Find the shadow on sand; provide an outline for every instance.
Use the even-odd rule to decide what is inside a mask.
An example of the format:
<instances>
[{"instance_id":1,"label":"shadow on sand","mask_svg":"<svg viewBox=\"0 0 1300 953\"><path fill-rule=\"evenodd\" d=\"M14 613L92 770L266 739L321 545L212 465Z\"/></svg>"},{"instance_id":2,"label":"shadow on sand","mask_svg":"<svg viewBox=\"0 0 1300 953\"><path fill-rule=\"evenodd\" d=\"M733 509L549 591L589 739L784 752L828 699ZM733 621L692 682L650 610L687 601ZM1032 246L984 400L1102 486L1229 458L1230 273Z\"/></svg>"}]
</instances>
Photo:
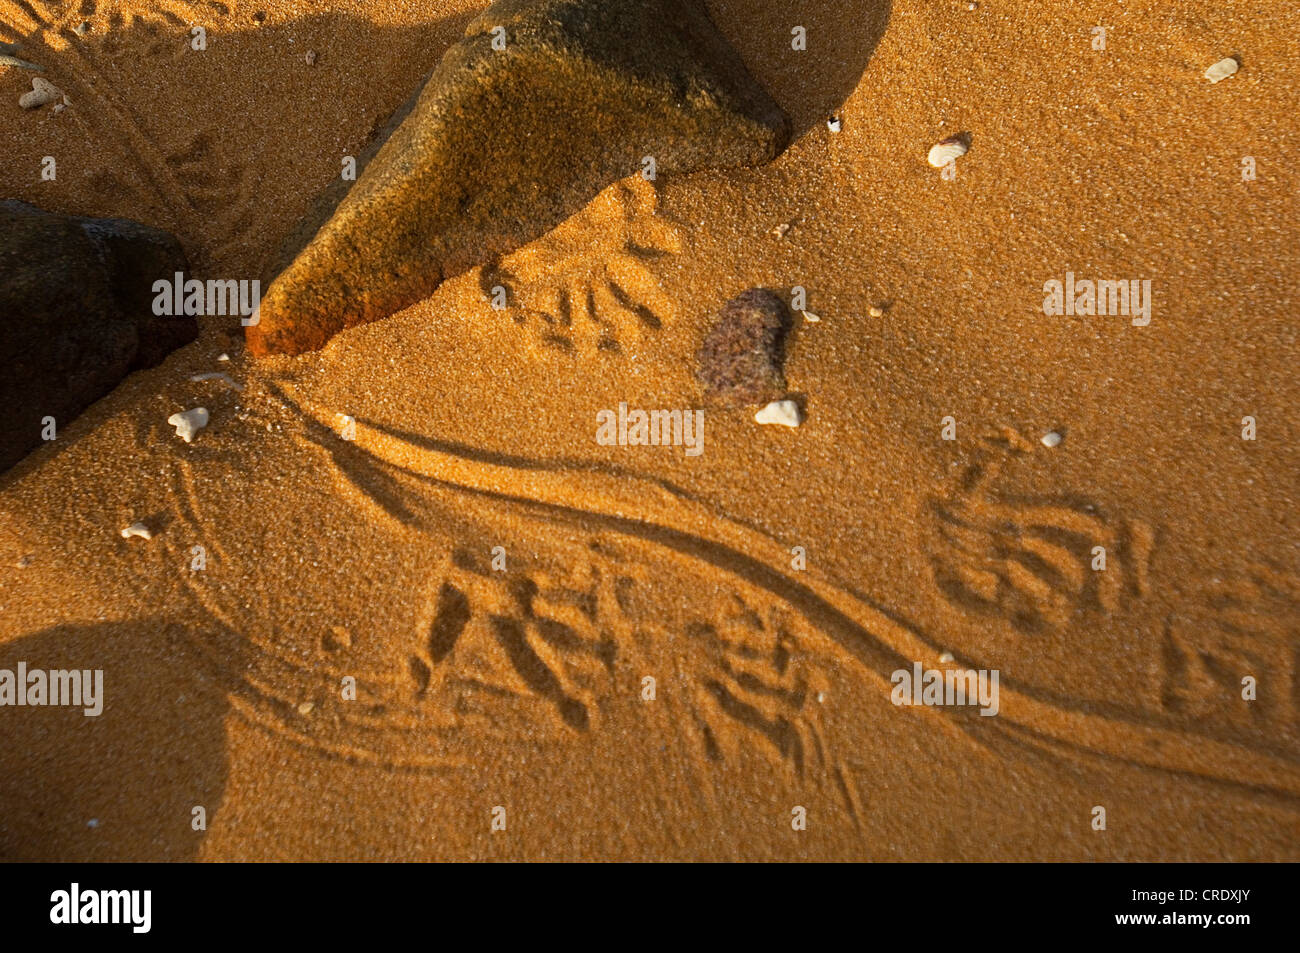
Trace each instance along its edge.
<instances>
[{"instance_id":1,"label":"shadow on sand","mask_svg":"<svg viewBox=\"0 0 1300 953\"><path fill-rule=\"evenodd\" d=\"M183 626L158 618L122 623L56 626L0 645L0 670L16 672L21 661L29 670L102 670L103 678L102 714L87 717L81 707L2 707L0 715L4 744L0 746L0 861L194 860L205 833L193 828L194 807L203 807L209 829L220 809L226 780L225 720L230 708L225 690L206 671ZM225 638L221 644L238 648L238 639Z\"/></svg>"}]
</instances>

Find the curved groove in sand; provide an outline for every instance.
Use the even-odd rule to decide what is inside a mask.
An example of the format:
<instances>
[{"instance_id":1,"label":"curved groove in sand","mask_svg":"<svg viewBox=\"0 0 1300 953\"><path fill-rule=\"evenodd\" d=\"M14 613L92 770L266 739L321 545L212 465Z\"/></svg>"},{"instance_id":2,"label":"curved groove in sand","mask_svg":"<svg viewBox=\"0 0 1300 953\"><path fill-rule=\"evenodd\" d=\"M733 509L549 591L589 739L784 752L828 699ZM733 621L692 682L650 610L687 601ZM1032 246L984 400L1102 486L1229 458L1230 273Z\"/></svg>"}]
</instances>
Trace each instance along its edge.
<instances>
[{"instance_id":1,"label":"curved groove in sand","mask_svg":"<svg viewBox=\"0 0 1300 953\"><path fill-rule=\"evenodd\" d=\"M71 29L53 29L54 23L22 0L3 0L0 4L0 17L29 34L37 34L47 30L61 42L60 46L46 44L51 52L72 64L72 70L58 71L57 85L76 102L91 105L74 113L78 123L87 124L101 141L116 140L127 147L117 149L116 154L136 163L142 172L153 199L161 203L178 222L193 217L195 211L189 204L179 183L170 175L162 155L155 147L151 138L143 132L131 113L112 92L112 85L82 51ZM184 206L185 215L177 215L177 200ZM25 28L16 25L21 19L27 20Z\"/></svg>"},{"instance_id":2,"label":"curved groove in sand","mask_svg":"<svg viewBox=\"0 0 1300 953\"><path fill-rule=\"evenodd\" d=\"M255 664L231 672L228 655L201 638L186 639L225 688L233 711L250 724L286 741L332 759L401 771L432 771L462 766L465 760L443 750L433 753L401 751L400 755L392 755L386 745L349 744L308 730L311 723L295 714L299 703L317 698L321 675L336 685L345 674L355 677L360 685L395 692L405 686L400 679L383 670L359 670L317 660L308 663L279 641L241 627L219 595L205 586L206 576L188 570L188 550L171 544L170 537L165 544L174 556L183 585L201 609L225 631L234 634L256 650L258 657L268 664L259 677ZM361 736L371 731L380 740L390 730L413 732L429 727L422 717L387 706L382 717L352 706L334 706L329 711ZM170 473L170 493L181 521L200 531L199 538L216 541L220 535L203 514L193 484L190 464L184 461ZM306 683L307 689L300 697L286 694L282 685ZM215 543L213 548L223 560L231 561L223 547Z\"/></svg>"},{"instance_id":3,"label":"curved groove in sand","mask_svg":"<svg viewBox=\"0 0 1300 953\"><path fill-rule=\"evenodd\" d=\"M75 68L61 80L73 101L88 104L91 108L77 110L78 121L89 125L101 142L116 139L125 146L117 149L116 153L137 164L151 189L153 198L160 202L178 223L188 226L193 223L197 211L189 201L181 184L171 173L162 154L156 147L153 139L142 130L131 112L112 91L113 85L79 49L70 30L62 30L57 34L66 44L65 48L55 52L75 63Z\"/></svg>"},{"instance_id":4,"label":"curved groove in sand","mask_svg":"<svg viewBox=\"0 0 1300 953\"><path fill-rule=\"evenodd\" d=\"M780 542L656 481L629 475L611 476L597 468L557 469L543 462L503 462L489 454L465 455L433 439L421 438L418 444L358 417L354 445L385 464L453 489L488 497L541 514L550 520L608 529L702 560L778 597L850 651L860 663L888 684L891 672L932 656L934 650L915 631L840 587L807 571L799 581L774 567L786 565L789 554ZM1227 742L1048 703L1004 682L1000 687L1000 717L985 719L972 710L937 709L978 742L1004 732L1021 740L1037 738L1069 750L1281 797L1292 807L1300 806L1300 765L1290 759ZM298 411L329 432L332 414L299 407ZM531 496L518 495L523 485Z\"/></svg>"}]
</instances>

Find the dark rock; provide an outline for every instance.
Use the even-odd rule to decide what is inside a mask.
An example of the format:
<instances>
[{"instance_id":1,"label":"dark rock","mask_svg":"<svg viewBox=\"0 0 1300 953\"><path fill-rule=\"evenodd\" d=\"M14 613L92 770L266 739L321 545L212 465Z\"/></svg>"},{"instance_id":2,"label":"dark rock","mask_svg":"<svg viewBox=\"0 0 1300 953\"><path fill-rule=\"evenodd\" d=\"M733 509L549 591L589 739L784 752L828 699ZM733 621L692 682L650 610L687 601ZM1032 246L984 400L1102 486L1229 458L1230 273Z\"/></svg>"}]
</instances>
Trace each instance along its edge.
<instances>
[{"instance_id":1,"label":"dark rock","mask_svg":"<svg viewBox=\"0 0 1300 953\"><path fill-rule=\"evenodd\" d=\"M132 371L156 365L172 350L195 339L199 330L194 317L158 317L153 314L153 282L188 268L180 243L165 232L127 220L82 218L48 213L19 201L0 203L0 368L0 470L6 470L41 442L42 418L52 416L60 429Z\"/></svg>"},{"instance_id":2,"label":"dark rock","mask_svg":"<svg viewBox=\"0 0 1300 953\"><path fill-rule=\"evenodd\" d=\"M582 208L607 185L640 170L643 157L654 156L657 173L681 173L709 167L753 166L773 159L789 139L788 121L710 22L701 0L500 0L471 23L464 38L447 52L409 113L366 166L327 222L269 287L261 302L260 323L246 332L252 354L297 353L318 348L343 328L385 317L429 295L444 279L496 258L544 234ZM493 49L503 35L505 49Z\"/></svg>"},{"instance_id":3,"label":"dark rock","mask_svg":"<svg viewBox=\"0 0 1300 953\"><path fill-rule=\"evenodd\" d=\"M783 373L785 340L792 326L793 318L783 299L770 290L755 288L744 291L724 305L697 353L696 377L704 386L708 402L729 406L764 404L785 395L786 386Z\"/></svg>"}]
</instances>

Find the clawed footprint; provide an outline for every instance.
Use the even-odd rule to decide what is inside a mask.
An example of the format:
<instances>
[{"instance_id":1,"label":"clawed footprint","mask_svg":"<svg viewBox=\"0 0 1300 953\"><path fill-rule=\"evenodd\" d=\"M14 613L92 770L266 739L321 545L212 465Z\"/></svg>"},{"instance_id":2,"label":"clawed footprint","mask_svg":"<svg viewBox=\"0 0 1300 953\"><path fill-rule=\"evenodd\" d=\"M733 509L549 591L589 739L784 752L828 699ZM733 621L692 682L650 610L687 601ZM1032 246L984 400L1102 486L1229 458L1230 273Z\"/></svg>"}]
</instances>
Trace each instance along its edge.
<instances>
[{"instance_id":1,"label":"clawed footprint","mask_svg":"<svg viewBox=\"0 0 1300 953\"><path fill-rule=\"evenodd\" d=\"M1164 684L1161 701L1167 710L1219 727L1294 731L1299 708L1297 666L1300 662L1300 577L1257 563L1244 572L1211 579L1196 599L1166 620L1164 632Z\"/></svg>"},{"instance_id":2,"label":"clawed footprint","mask_svg":"<svg viewBox=\"0 0 1300 953\"><path fill-rule=\"evenodd\" d=\"M692 650L703 656L697 660L695 713L707 754L716 761L737 756L739 746L754 743L801 773L814 764L826 765L826 751L817 722L811 715L811 707L822 697L800 659L801 650L780 607L769 607L765 613L756 612L734 593L729 603L719 610L711 620L691 622L686 633Z\"/></svg>"},{"instance_id":3,"label":"clawed footprint","mask_svg":"<svg viewBox=\"0 0 1300 953\"><path fill-rule=\"evenodd\" d=\"M615 581L589 565L590 576L582 586L568 585L543 572L496 572L477 564L462 551L434 590L432 616L421 625L424 642L410 658L410 672L420 697L446 686L463 698L466 693L517 696L530 693L549 702L567 726L583 731L589 727L594 704L587 686L596 678L612 676L617 650ZM466 658L455 656L460 646Z\"/></svg>"},{"instance_id":4,"label":"clawed footprint","mask_svg":"<svg viewBox=\"0 0 1300 953\"><path fill-rule=\"evenodd\" d=\"M637 176L607 188L581 212L549 234L480 273L480 283L489 299L497 288L507 289L507 311L517 323L532 327L544 342L571 352L615 351L624 339L658 328L676 312L652 265L660 259L681 252L682 242L677 229L656 215L657 197L654 186Z\"/></svg>"},{"instance_id":5,"label":"clawed footprint","mask_svg":"<svg viewBox=\"0 0 1300 953\"><path fill-rule=\"evenodd\" d=\"M1118 527L1102 517L1091 503L1007 501L993 492L1008 465L1031 451L1033 447L1009 429L987 439L977 461L967 469L956 492L930 502L935 541L932 558L936 581L950 600L967 610L995 613L1006 617L1025 632L1064 626L1075 613L1088 609L1115 612L1126 589L1142 594L1154 535L1145 523L1124 520Z\"/></svg>"}]
</instances>

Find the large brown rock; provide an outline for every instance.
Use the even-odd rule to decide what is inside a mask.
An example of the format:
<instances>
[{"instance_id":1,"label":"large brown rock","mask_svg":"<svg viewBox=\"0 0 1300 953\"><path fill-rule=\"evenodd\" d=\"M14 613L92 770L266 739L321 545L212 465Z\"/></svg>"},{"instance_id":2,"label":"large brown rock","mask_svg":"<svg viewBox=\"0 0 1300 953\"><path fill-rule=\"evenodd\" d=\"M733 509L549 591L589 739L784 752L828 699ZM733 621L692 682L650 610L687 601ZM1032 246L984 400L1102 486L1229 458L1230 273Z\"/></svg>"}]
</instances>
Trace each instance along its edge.
<instances>
[{"instance_id":1,"label":"large brown rock","mask_svg":"<svg viewBox=\"0 0 1300 953\"><path fill-rule=\"evenodd\" d=\"M83 218L49 213L19 201L0 201L0 404L0 471L6 470L41 442L42 420L49 415L60 429L132 371L156 365L174 349L195 339L198 332L195 317L160 317L153 315L153 282L187 270L186 258L178 242L168 233L128 220Z\"/></svg>"},{"instance_id":2,"label":"large brown rock","mask_svg":"<svg viewBox=\"0 0 1300 953\"><path fill-rule=\"evenodd\" d=\"M500 0L470 24L464 38L447 52L406 118L398 125L322 228L269 287L261 302L260 322L246 331L253 354L296 353L318 348L343 328L385 317L427 296L446 278L500 256L544 234L583 207L608 184L642 169L643 156L653 156L657 173L681 173L708 167L753 166L775 158L789 138L787 117L749 75L739 57L717 31L699 0ZM504 35L504 50L493 47Z\"/></svg>"}]
</instances>

